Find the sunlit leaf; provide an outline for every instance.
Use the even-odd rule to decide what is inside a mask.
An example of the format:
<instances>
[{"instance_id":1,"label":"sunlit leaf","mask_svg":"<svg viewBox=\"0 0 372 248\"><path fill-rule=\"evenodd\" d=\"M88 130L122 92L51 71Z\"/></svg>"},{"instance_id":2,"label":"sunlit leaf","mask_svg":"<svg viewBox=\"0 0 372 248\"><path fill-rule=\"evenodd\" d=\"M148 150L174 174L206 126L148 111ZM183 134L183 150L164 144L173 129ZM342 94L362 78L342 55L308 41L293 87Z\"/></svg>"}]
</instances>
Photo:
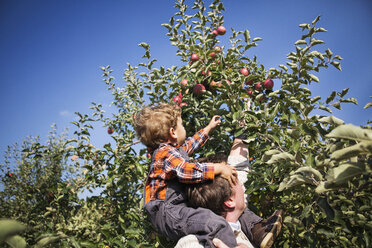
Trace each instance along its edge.
<instances>
[{"instance_id":1,"label":"sunlit leaf","mask_svg":"<svg viewBox=\"0 0 372 248\"><path fill-rule=\"evenodd\" d=\"M368 129L366 129L350 124L346 124L348 125L343 125L339 126L333 130L331 130L333 131L326 136L329 138L339 138L355 140L360 141L372 141L372 130Z\"/></svg>"}]
</instances>

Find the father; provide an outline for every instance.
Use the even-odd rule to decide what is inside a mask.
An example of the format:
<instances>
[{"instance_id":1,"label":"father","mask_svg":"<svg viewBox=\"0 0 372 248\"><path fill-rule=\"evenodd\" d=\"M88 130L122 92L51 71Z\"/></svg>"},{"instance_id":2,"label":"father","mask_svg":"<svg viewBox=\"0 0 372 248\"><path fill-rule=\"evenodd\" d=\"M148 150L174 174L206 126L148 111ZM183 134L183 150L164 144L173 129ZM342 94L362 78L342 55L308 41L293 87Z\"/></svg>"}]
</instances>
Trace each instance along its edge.
<instances>
[{"instance_id":1,"label":"father","mask_svg":"<svg viewBox=\"0 0 372 248\"><path fill-rule=\"evenodd\" d=\"M240 247L246 247L253 248L252 242L256 247L266 248L270 247L281 229L282 211L275 211L273 215L267 219L263 220L248 209L246 207L243 184L239 182L235 185L231 187L227 180L221 177L216 177L214 180L206 183L190 185L188 192L189 203L194 207L202 207L210 209L215 213L224 217L233 230L238 243L245 244ZM228 161L229 165L236 166L239 175L239 168L244 168L244 159L246 162L248 155L248 149L241 139L235 139ZM202 247L198 242L195 236L189 235L179 240L175 248L185 248ZM247 171L243 169L239 176L241 181L246 180L247 176Z\"/></svg>"}]
</instances>

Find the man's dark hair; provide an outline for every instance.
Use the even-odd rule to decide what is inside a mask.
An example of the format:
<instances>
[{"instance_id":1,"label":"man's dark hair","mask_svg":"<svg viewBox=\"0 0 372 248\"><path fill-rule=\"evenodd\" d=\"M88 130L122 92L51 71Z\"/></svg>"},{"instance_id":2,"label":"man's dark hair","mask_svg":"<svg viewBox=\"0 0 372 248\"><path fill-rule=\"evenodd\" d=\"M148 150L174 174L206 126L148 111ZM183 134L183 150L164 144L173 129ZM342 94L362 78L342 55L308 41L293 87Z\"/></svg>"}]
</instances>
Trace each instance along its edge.
<instances>
[{"instance_id":1,"label":"man's dark hair","mask_svg":"<svg viewBox=\"0 0 372 248\"><path fill-rule=\"evenodd\" d=\"M232 194L232 190L229 183L226 179L216 175L215 179L204 183L194 184L188 185L187 190L188 197L190 206L195 208L200 207L206 208L212 210L215 214L221 215L225 211L223 207L225 201L229 199Z\"/></svg>"},{"instance_id":2,"label":"man's dark hair","mask_svg":"<svg viewBox=\"0 0 372 248\"><path fill-rule=\"evenodd\" d=\"M213 180L197 184L191 184L187 185L187 193L190 206L195 208L200 207L206 208L211 210L218 215L222 215L222 213L226 211L223 207L225 201L229 199L233 192L227 180L217 175ZM226 155L215 155L205 158L198 159L198 162L226 162Z\"/></svg>"}]
</instances>

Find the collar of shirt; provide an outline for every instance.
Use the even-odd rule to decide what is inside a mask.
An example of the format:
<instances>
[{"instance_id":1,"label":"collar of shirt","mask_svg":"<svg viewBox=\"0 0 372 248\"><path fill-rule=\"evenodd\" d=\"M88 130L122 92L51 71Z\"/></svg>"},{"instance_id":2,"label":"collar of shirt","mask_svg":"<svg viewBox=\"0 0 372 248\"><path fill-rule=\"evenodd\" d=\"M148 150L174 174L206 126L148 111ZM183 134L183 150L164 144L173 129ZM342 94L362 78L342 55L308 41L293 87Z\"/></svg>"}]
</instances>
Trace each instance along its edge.
<instances>
[{"instance_id":1,"label":"collar of shirt","mask_svg":"<svg viewBox=\"0 0 372 248\"><path fill-rule=\"evenodd\" d=\"M241 231L241 225L239 221L239 219L236 223L230 222L228 222L230 226L233 230L234 231Z\"/></svg>"}]
</instances>

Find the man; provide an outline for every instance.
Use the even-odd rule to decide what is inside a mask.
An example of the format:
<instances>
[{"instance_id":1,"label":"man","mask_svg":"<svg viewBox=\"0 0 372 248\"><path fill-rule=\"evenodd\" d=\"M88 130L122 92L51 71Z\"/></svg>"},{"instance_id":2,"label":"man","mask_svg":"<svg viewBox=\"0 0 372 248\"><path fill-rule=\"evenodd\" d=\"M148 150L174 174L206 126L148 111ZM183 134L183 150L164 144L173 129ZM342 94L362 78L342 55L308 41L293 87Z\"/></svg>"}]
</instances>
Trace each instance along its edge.
<instances>
[{"instance_id":1,"label":"man","mask_svg":"<svg viewBox=\"0 0 372 248\"><path fill-rule=\"evenodd\" d=\"M201 207L210 209L215 213L224 217L233 230L238 243L243 244L241 247L246 247L253 248L252 242L256 247L266 248L270 247L281 229L282 215L282 211L275 211L273 215L266 220L263 220L247 208L244 194L245 190L241 181L230 188L228 181L220 177L216 177L213 181L196 185L193 185L188 188L188 196L190 204L194 207ZM235 139L228 160L229 164L237 168L239 179L245 182L247 177L247 170L249 163L247 162L248 154L248 149L241 139ZM204 247L199 245L196 238L189 235L180 239L175 248L181 248Z\"/></svg>"}]
</instances>

